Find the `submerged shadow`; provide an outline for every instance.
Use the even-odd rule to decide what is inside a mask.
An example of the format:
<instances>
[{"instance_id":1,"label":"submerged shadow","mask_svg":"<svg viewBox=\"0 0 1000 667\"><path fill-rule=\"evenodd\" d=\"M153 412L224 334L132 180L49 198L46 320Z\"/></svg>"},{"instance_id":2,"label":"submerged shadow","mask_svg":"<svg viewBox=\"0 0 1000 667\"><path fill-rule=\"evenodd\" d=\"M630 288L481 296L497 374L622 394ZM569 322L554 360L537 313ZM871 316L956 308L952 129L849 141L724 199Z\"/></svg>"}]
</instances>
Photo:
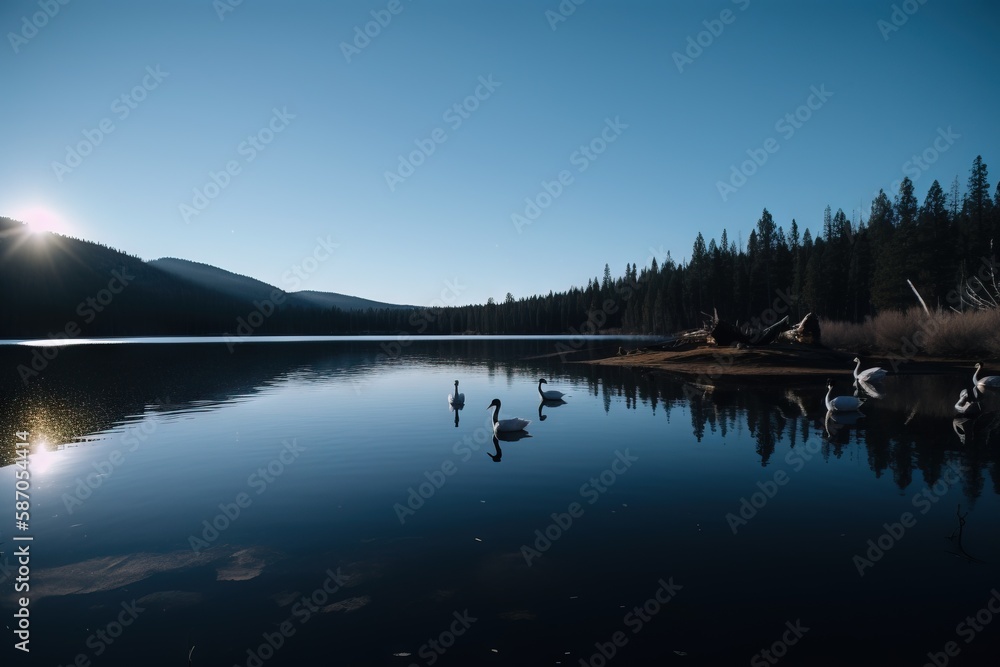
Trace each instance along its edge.
<instances>
[{"instance_id":1,"label":"submerged shadow","mask_svg":"<svg viewBox=\"0 0 1000 667\"><path fill-rule=\"evenodd\" d=\"M956 550L945 552L963 559L970 563L983 563L985 562L973 556L966 551L962 543L963 533L968 512L961 514L961 504L957 506L956 514L958 521L958 529L946 538L954 544Z\"/></svg>"}]
</instances>

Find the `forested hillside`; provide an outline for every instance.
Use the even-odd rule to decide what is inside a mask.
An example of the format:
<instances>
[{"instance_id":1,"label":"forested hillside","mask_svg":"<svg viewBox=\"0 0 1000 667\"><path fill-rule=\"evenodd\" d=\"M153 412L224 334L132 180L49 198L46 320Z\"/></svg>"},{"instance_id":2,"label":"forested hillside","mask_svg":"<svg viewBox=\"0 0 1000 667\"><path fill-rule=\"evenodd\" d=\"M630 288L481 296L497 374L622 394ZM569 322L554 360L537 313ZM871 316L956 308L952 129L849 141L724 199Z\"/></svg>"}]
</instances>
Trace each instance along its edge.
<instances>
[{"instance_id":1,"label":"forested hillside","mask_svg":"<svg viewBox=\"0 0 1000 667\"><path fill-rule=\"evenodd\" d=\"M829 320L857 321L880 312L909 307L917 302L906 280L911 280L931 307L957 306L954 289L993 263L992 239L1000 238L1000 187L991 194L986 163L976 157L963 190L957 177L947 192L934 180L920 202L910 179L905 177L895 197L880 191L865 219L852 220L827 206L820 230L803 229L795 220L776 222L765 207L745 243L739 245L725 230L707 242L698 232L689 259L679 263L668 254L641 267L631 262L617 278L606 264L602 275L564 292L515 298L510 292L502 300L461 307L377 308L349 311L330 306L333 296L308 294L293 299L280 290L271 310L264 293L268 285L229 274L240 290L256 284L253 300L245 293L211 285L99 244L51 235L43 244L26 233L20 223L0 217L0 284L3 298L0 338L58 335L74 322L85 336L133 335L372 334L547 334L607 331L664 334L699 325L714 308L729 321L770 321L785 314L796 320L809 311ZM207 276L222 272L214 267L164 259L162 266L191 265ZM128 287L113 291L115 271L128 279Z\"/></svg>"},{"instance_id":2,"label":"forested hillside","mask_svg":"<svg viewBox=\"0 0 1000 667\"><path fill-rule=\"evenodd\" d=\"M0 217L0 338L121 336L136 335L237 335L241 317L247 323L255 311L268 310L252 318L257 325L248 327L250 333L269 334L316 333L326 332L329 313L311 306L272 302L273 310L261 299L255 300L199 285L157 268L139 258L101 244L49 234L31 235L20 222Z\"/></svg>"}]
</instances>

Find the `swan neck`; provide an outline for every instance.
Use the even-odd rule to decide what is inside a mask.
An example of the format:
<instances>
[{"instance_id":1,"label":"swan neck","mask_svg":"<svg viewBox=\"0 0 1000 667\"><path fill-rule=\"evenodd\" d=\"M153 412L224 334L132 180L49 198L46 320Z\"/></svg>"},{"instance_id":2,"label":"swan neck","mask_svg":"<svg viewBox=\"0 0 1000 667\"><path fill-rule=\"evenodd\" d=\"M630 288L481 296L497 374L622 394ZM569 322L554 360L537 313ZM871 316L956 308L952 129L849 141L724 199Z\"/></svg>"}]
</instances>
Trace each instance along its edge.
<instances>
[{"instance_id":1,"label":"swan neck","mask_svg":"<svg viewBox=\"0 0 1000 667\"><path fill-rule=\"evenodd\" d=\"M495 426L498 422L498 416L499 406L493 406L492 422Z\"/></svg>"},{"instance_id":2,"label":"swan neck","mask_svg":"<svg viewBox=\"0 0 1000 667\"><path fill-rule=\"evenodd\" d=\"M858 359L854 373L855 378L859 377L860 367L860 359Z\"/></svg>"}]
</instances>

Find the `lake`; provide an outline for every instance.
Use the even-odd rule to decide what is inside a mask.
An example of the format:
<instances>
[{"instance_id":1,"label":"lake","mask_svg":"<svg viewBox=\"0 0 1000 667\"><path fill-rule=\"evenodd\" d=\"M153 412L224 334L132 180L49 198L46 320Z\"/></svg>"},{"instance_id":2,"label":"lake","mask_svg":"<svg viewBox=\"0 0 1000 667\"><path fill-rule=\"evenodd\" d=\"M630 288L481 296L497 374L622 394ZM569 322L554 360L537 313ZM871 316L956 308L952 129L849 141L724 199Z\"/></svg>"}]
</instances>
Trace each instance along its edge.
<instances>
[{"instance_id":1,"label":"lake","mask_svg":"<svg viewBox=\"0 0 1000 667\"><path fill-rule=\"evenodd\" d=\"M665 665L988 664L1000 642L1000 449L995 432L1000 401L991 393L978 420L955 421L952 407L969 377L890 375L858 419L826 414L824 378L692 382L643 370L563 362L557 352L612 353L622 340L458 337L440 339L347 339L280 342L130 341L49 348L0 344L0 419L4 426L0 488L9 499L22 487L30 498L26 531L16 529L13 505L0 523L1 597L12 664L83 665ZM500 398L500 418L529 418L528 437L494 441L487 405ZM17 487L18 431L28 431L30 486ZM563 404L539 405L538 378L567 395ZM13 649L19 622L30 629L30 657ZM466 400L456 413L445 400L457 378ZM29 577L19 577L17 550L29 546ZM835 393L854 392L842 375Z\"/></svg>"}]
</instances>

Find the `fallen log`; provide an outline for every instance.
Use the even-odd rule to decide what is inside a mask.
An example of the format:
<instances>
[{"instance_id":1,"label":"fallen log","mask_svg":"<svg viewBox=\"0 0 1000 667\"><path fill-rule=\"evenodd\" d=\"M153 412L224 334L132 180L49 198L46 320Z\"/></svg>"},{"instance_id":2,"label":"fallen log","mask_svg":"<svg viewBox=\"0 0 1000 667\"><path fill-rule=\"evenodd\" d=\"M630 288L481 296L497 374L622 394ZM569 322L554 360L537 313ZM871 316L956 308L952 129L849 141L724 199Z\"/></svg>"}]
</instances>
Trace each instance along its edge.
<instances>
[{"instance_id":1,"label":"fallen log","mask_svg":"<svg viewBox=\"0 0 1000 667\"><path fill-rule=\"evenodd\" d=\"M808 313L799 323L787 331L781 334L781 339L785 341L794 343L820 345L821 343L821 332L818 318L812 313Z\"/></svg>"},{"instance_id":2,"label":"fallen log","mask_svg":"<svg viewBox=\"0 0 1000 667\"><path fill-rule=\"evenodd\" d=\"M785 316L784 318L762 331L753 344L758 345L767 345L775 341L782 332L788 329L788 316Z\"/></svg>"},{"instance_id":3,"label":"fallen log","mask_svg":"<svg viewBox=\"0 0 1000 667\"><path fill-rule=\"evenodd\" d=\"M713 323L710 335L717 345L727 347L736 344L748 346L761 346L770 344L776 340L782 332L788 329L788 320L787 316L781 320L762 330L754 330L747 327L735 326L723 320L718 320Z\"/></svg>"}]
</instances>

